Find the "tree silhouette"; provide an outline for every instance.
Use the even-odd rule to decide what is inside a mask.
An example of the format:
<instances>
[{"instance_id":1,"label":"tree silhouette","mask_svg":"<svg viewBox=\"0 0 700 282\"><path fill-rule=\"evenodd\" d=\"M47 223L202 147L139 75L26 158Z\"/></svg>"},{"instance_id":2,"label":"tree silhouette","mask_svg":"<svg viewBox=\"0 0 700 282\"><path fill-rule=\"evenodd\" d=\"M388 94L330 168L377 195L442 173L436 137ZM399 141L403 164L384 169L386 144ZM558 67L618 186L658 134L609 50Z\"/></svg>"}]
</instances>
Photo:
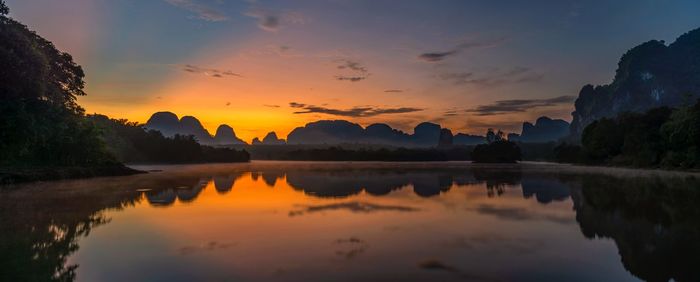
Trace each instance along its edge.
<instances>
[{"instance_id":1,"label":"tree silhouette","mask_svg":"<svg viewBox=\"0 0 700 282\"><path fill-rule=\"evenodd\" d=\"M3 101L0 105L0 165L8 166L27 165L89 165L112 165L116 163L111 155L106 151L96 128L84 119L84 111L76 102L76 97L84 95L84 73L81 67L74 62L71 55L57 50L53 44L30 30L24 25L7 16L10 9L0 0L0 94Z\"/></svg>"}]
</instances>

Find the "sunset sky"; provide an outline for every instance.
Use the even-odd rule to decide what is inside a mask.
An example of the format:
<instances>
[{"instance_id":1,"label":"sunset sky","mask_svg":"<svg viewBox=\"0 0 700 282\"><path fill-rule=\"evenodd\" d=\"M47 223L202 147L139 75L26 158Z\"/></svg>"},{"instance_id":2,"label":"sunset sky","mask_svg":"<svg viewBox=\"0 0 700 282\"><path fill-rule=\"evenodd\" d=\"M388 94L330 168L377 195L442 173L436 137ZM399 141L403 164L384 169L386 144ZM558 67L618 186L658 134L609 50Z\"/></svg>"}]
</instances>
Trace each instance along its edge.
<instances>
[{"instance_id":1,"label":"sunset sky","mask_svg":"<svg viewBox=\"0 0 700 282\"><path fill-rule=\"evenodd\" d=\"M619 57L631 47L651 39L671 41L683 33L700 26L700 1L654 1L650 0L610 1L395 1L391 0L267 1L215 0L7 0L11 16L27 25L68 53L85 69L88 96L78 99L88 112L145 122L153 112L164 111L196 116L212 134L220 123L229 124L246 142L274 130L283 138L294 128L318 119L345 119L365 125L382 122L409 132L419 122L432 121L458 132L482 134L488 126L518 132L522 121L532 121L542 115L569 120L574 99L582 85L608 83L612 79Z\"/></svg>"}]
</instances>

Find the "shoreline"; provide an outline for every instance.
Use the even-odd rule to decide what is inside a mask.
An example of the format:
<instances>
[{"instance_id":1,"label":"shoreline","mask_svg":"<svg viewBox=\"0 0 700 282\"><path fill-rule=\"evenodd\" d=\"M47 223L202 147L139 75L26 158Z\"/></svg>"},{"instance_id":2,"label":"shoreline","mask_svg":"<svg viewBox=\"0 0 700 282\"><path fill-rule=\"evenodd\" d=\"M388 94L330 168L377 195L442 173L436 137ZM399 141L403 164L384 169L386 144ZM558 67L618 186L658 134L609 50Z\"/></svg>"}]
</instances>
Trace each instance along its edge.
<instances>
[{"instance_id":1,"label":"shoreline","mask_svg":"<svg viewBox=\"0 0 700 282\"><path fill-rule=\"evenodd\" d=\"M532 170L540 172L550 173L599 174L627 177L642 176L681 177L691 177L700 178L700 171L694 170L668 170L656 168L638 168L607 166L591 166L574 164L550 162L524 161L517 163L476 163L469 161L334 161L302 161L280 160L252 160L248 162L223 163L161 164L131 164L95 167L32 167L0 168L0 186L35 182L93 178L97 177L126 176L178 169L195 166L208 167L215 170L233 165L242 166L287 166L302 167L308 169L323 168L329 164L368 169L383 169L393 167L399 167L416 169L459 168L487 168L508 170L517 169L528 171Z\"/></svg>"},{"instance_id":2,"label":"shoreline","mask_svg":"<svg viewBox=\"0 0 700 282\"><path fill-rule=\"evenodd\" d=\"M91 178L105 176L124 176L147 173L147 172L139 170L120 164L121 165L108 166L86 167L81 166L65 167L22 167L0 168L0 185L7 185L43 181L54 181L72 179L76 179Z\"/></svg>"}]
</instances>

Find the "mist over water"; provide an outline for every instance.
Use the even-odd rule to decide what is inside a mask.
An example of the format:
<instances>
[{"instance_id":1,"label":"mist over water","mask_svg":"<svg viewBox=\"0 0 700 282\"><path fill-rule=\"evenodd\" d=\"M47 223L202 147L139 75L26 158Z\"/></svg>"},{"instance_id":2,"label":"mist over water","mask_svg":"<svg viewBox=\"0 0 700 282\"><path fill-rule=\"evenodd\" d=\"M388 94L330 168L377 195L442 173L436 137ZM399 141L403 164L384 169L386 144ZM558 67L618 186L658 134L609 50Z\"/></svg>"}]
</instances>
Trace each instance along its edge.
<instances>
[{"instance_id":1,"label":"mist over water","mask_svg":"<svg viewBox=\"0 0 700 282\"><path fill-rule=\"evenodd\" d=\"M697 222L700 180L689 174L617 169L585 168L549 164L479 165L458 162L434 164L428 163L255 162L247 164L197 165L139 167L152 173L127 177L48 182L5 188L0 193L0 280L153 281L347 281L371 280L420 281L661 281L697 281L700 277L693 262L700 261L700 226Z\"/></svg>"}]
</instances>

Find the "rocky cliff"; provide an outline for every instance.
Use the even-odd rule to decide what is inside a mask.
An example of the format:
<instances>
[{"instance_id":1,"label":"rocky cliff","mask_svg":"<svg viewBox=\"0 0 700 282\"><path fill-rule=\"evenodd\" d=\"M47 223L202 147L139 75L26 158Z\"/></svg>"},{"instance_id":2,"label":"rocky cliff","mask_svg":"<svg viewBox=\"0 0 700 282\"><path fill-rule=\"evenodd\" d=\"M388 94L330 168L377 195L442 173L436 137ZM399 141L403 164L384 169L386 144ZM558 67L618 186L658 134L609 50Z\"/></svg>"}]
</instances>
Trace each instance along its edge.
<instances>
[{"instance_id":1,"label":"rocky cliff","mask_svg":"<svg viewBox=\"0 0 700 282\"><path fill-rule=\"evenodd\" d=\"M691 103L700 97L700 29L695 29L679 37L676 41L669 45L662 41L652 40L637 46L633 48L623 55L619 62L614 80L610 84L597 86L587 85L582 88L575 103L575 110L572 114L573 120L570 128L572 136L578 137L586 126L598 119L606 117L613 117L623 112L639 112L662 106L676 106L686 103Z\"/></svg>"}]
</instances>

